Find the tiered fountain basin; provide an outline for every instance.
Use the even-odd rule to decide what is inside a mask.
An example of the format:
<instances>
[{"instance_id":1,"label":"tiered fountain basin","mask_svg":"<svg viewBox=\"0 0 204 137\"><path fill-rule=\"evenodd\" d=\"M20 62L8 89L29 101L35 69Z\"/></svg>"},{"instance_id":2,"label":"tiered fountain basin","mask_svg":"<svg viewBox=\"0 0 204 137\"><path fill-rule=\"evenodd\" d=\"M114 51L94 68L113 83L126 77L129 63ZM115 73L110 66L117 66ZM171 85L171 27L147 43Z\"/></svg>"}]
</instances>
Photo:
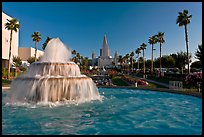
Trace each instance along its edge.
<instances>
[{"instance_id":1,"label":"tiered fountain basin","mask_svg":"<svg viewBox=\"0 0 204 137\"><path fill-rule=\"evenodd\" d=\"M73 62L64 63L52 62L53 63L49 62L35 62L37 63L33 63L25 76L28 77L33 77L37 75L42 76L48 75L51 76L81 76L80 70L78 66L79 65L77 65Z\"/></svg>"},{"instance_id":2,"label":"tiered fountain basin","mask_svg":"<svg viewBox=\"0 0 204 137\"><path fill-rule=\"evenodd\" d=\"M13 103L17 102L36 103L42 103L46 104L52 102L59 102L64 101L73 103L79 103L88 102L92 100L101 100L103 96L100 96L97 88L95 84L92 79L86 76L81 74L79 66L75 63L70 60L70 52L61 41L57 38L53 38L48 44L45 50L45 52L40 61L32 63L27 71L12 82L11 85L10 101Z\"/></svg>"}]
</instances>

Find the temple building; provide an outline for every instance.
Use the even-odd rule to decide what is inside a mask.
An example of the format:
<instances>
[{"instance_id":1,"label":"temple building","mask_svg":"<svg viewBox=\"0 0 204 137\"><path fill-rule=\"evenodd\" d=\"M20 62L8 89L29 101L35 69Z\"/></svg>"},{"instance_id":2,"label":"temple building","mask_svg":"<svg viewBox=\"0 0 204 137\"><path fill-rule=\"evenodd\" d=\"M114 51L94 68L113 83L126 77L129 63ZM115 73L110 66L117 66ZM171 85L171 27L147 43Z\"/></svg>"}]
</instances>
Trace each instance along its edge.
<instances>
[{"instance_id":1,"label":"temple building","mask_svg":"<svg viewBox=\"0 0 204 137\"><path fill-rule=\"evenodd\" d=\"M115 55L113 59L111 55L110 57L110 50L107 42L106 33L104 36L102 48L100 50L100 55L97 59L95 54L93 50L92 55L92 66L98 66L100 68L104 68L102 67L109 68L110 68L114 66L117 66L118 62L118 58L117 53L116 51Z\"/></svg>"}]
</instances>

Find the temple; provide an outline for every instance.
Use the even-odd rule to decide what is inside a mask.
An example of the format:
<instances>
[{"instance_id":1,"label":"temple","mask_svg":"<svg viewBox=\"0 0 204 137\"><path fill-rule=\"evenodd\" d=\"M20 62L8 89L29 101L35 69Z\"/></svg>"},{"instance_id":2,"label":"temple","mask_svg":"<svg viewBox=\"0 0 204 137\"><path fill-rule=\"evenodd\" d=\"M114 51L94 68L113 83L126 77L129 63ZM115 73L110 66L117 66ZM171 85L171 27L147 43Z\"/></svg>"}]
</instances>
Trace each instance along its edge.
<instances>
[{"instance_id":1,"label":"temple","mask_svg":"<svg viewBox=\"0 0 204 137\"><path fill-rule=\"evenodd\" d=\"M110 57L110 51L107 40L106 33L104 36L102 48L100 50L100 55L97 59L95 54L96 53L92 52L92 66L98 66L100 68L107 67L105 68L112 67L118 64L118 60L117 51L115 54L113 59L111 55Z\"/></svg>"}]
</instances>

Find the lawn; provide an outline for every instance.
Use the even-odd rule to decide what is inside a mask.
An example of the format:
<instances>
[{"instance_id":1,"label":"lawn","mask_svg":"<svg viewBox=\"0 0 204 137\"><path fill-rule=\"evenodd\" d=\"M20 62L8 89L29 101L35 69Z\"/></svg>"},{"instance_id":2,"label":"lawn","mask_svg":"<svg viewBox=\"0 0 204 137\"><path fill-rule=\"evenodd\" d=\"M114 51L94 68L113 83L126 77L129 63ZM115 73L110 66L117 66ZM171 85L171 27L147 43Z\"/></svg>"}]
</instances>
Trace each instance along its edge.
<instances>
[{"instance_id":1,"label":"lawn","mask_svg":"<svg viewBox=\"0 0 204 137\"><path fill-rule=\"evenodd\" d=\"M11 80L3 79L2 80L2 86L9 86L11 82Z\"/></svg>"},{"instance_id":2,"label":"lawn","mask_svg":"<svg viewBox=\"0 0 204 137\"><path fill-rule=\"evenodd\" d=\"M113 84L119 86L130 86L128 84L121 79L121 77L117 76L116 78L115 76L112 80Z\"/></svg>"},{"instance_id":3,"label":"lawn","mask_svg":"<svg viewBox=\"0 0 204 137\"><path fill-rule=\"evenodd\" d=\"M114 78L113 77L112 81L114 85L121 86L131 86L129 85L125 82L124 82L120 76L118 76ZM139 88L147 87L152 88L167 88L153 83L147 82L150 84L148 86L142 85L138 85ZM133 78L134 77L128 76L129 77ZM136 79L135 77L134 79Z\"/></svg>"}]
</instances>

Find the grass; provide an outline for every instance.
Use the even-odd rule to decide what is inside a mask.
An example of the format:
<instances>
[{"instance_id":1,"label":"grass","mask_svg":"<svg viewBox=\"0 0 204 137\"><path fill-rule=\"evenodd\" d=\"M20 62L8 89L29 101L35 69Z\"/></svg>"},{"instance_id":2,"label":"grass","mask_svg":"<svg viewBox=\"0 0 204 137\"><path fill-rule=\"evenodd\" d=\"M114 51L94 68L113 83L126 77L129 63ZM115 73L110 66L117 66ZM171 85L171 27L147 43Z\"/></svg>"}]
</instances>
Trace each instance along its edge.
<instances>
[{"instance_id":1,"label":"grass","mask_svg":"<svg viewBox=\"0 0 204 137\"><path fill-rule=\"evenodd\" d=\"M148 82L149 83L148 87L153 88L168 88L154 83ZM142 86L137 86L140 87L145 87L141 85Z\"/></svg>"},{"instance_id":2,"label":"grass","mask_svg":"<svg viewBox=\"0 0 204 137\"><path fill-rule=\"evenodd\" d=\"M112 81L114 85L121 86L130 86L120 78L122 77L120 76L116 76L118 77L113 78ZM150 84L148 86L140 85L137 86L140 88L144 87L155 88L167 88L160 85L148 82ZM132 76L127 76L130 77ZM134 79L136 79L135 77Z\"/></svg>"},{"instance_id":3,"label":"grass","mask_svg":"<svg viewBox=\"0 0 204 137\"><path fill-rule=\"evenodd\" d=\"M121 79L122 78L118 76L114 78L113 77L112 81L114 85L121 86L130 86L128 84Z\"/></svg>"},{"instance_id":4,"label":"grass","mask_svg":"<svg viewBox=\"0 0 204 137\"><path fill-rule=\"evenodd\" d=\"M11 80L3 79L2 80L2 86L7 86L11 84Z\"/></svg>"},{"instance_id":5,"label":"grass","mask_svg":"<svg viewBox=\"0 0 204 137\"><path fill-rule=\"evenodd\" d=\"M172 78L165 77L161 77L149 76L147 79L153 80L164 83L169 84L169 81L183 81L181 79L177 78L170 77Z\"/></svg>"}]
</instances>

